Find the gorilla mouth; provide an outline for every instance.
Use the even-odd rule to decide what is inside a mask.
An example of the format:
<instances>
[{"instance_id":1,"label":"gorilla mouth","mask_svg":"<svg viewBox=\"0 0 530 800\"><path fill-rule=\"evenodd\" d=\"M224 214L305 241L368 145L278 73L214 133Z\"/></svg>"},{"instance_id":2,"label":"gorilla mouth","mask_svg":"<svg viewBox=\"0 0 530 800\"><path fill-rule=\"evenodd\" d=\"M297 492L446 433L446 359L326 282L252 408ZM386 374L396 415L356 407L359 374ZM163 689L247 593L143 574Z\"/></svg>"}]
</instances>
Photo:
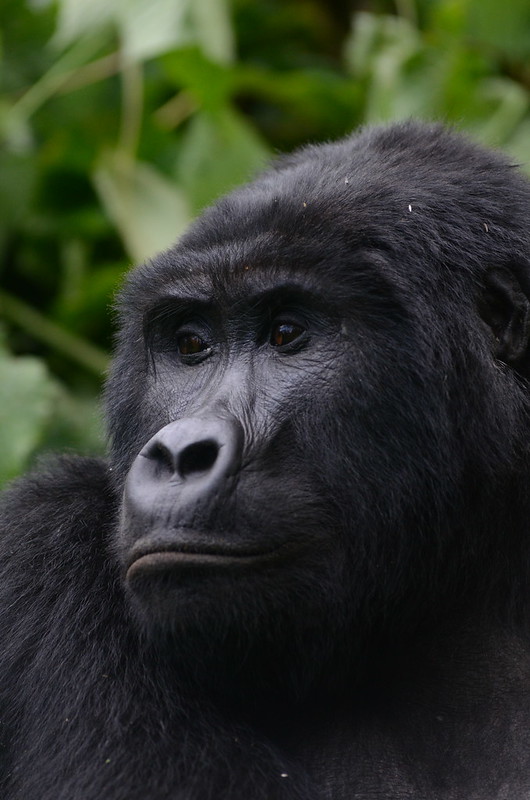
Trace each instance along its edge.
<instances>
[{"instance_id":1,"label":"gorilla mouth","mask_svg":"<svg viewBox=\"0 0 530 800\"><path fill-rule=\"evenodd\" d=\"M265 565L278 560L293 549L287 544L283 544L271 549L241 548L209 544L199 548L181 544L180 547L172 546L150 548L135 546L132 551L126 567L126 580L130 581L136 577L176 570L195 568L213 569L242 568Z\"/></svg>"}]
</instances>

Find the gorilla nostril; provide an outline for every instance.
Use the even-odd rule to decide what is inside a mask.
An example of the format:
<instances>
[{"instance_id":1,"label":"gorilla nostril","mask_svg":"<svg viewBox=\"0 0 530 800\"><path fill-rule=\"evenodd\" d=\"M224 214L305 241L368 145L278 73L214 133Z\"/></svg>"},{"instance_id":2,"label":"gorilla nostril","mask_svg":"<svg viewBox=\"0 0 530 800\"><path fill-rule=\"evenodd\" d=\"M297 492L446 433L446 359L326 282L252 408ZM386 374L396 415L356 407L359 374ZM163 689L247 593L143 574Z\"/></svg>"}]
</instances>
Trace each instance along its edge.
<instances>
[{"instance_id":1,"label":"gorilla nostril","mask_svg":"<svg viewBox=\"0 0 530 800\"><path fill-rule=\"evenodd\" d=\"M212 440L204 440L206 441L195 442L189 445L182 451L178 460L178 471L181 477L185 478L194 473L206 472L212 468L216 461L219 451L219 444Z\"/></svg>"},{"instance_id":2,"label":"gorilla nostril","mask_svg":"<svg viewBox=\"0 0 530 800\"><path fill-rule=\"evenodd\" d=\"M159 441L153 442L153 444L145 454L147 458L151 459L156 462L159 467L167 469L172 474L175 470L175 466L172 451Z\"/></svg>"}]
</instances>

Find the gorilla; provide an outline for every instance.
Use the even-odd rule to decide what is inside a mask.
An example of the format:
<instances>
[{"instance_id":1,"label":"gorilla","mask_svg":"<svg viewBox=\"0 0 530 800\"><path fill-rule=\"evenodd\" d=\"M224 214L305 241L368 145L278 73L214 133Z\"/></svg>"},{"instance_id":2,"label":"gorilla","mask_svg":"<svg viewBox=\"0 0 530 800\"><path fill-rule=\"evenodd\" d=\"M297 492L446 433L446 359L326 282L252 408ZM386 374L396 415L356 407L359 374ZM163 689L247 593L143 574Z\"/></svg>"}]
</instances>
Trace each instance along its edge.
<instances>
[{"instance_id":1,"label":"gorilla","mask_svg":"<svg viewBox=\"0 0 530 800\"><path fill-rule=\"evenodd\" d=\"M48 461L6 491L2 500L0 560L0 796L6 800L523 800L530 796L530 183L504 157L480 148L437 124L406 123L364 130L337 143L308 147L279 159L269 170L209 208L174 247L133 271L120 294L118 349L105 394L110 443L108 460L65 456Z\"/></svg>"}]
</instances>

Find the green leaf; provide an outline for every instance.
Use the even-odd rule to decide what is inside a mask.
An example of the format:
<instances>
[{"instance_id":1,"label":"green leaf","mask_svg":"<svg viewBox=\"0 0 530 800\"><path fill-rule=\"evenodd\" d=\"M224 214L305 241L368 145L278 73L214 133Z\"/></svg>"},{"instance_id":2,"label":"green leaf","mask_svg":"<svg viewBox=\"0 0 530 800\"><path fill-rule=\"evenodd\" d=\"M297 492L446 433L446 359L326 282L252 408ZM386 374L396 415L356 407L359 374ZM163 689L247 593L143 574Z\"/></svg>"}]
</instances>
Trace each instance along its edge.
<instances>
[{"instance_id":1,"label":"green leaf","mask_svg":"<svg viewBox=\"0 0 530 800\"><path fill-rule=\"evenodd\" d=\"M164 177L148 164L130 161L119 152L106 153L93 175L95 184L107 212L119 230L128 253L135 262L141 262L173 244L190 221L191 215L184 195L177 185Z\"/></svg>"},{"instance_id":2,"label":"green leaf","mask_svg":"<svg viewBox=\"0 0 530 800\"><path fill-rule=\"evenodd\" d=\"M530 176L530 118L519 125L511 138L505 147L505 149L516 161L526 173Z\"/></svg>"},{"instance_id":3,"label":"green leaf","mask_svg":"<svg viewBox=\"0 0 530 800\"><path fill-rule=\"evenodd\" d=\"M211 60L221 63L227 63L233 60L234 54L234 39L228 11L228 0L194 0L191 4L191 12L197 39L204 52Z\"/></svg>"},{"instance_id":4,"label":"green leaf","mask_svg":"<svg viewBox=\"0 0 530 800\"><path fill-rule=\"evenodd\" d=\"M199 113L191 120L182 143L178 166L178 174L179 180L189 196L195 213L225 192L246 181L262 168L270 154L269 150L246 120L230 108L226 106L215 113Z\"/></svg>"},{"instance_id":5,"label":"green leaf","mask_svg":"<svg viewBox=\"0 0 530 800\"><path fill-rule=\"evenodd\" d=\"M195 35L190 19L190 7L192 0L123 0L120 4L114 0L116 18L125 57L136 62L149 59L194 41Z\"/></svg>"},{"instance_id":6,"label":"green leaf","mask_svg":"<svg viewBox=\"0 0 530 800\"><path fill-rule=\"evenodd\" d=\"M468 26L469 36L476 42L492 46L505 55L508 59L521 59L530 55L530 3L526 0L511 0L499 6L498 0L469 0Z\"/></svg>"},{"instance_id":7,"label":"green leaf","mask_svg":"<svg viewBox=\"0 0 530 800\"><path fill-rule=\"evenodd\" d=\"M485 101L493 106L492 110L476 129L476 134L485 145L496 146L503 144L516 127L523 119L528 111L530 103L530 97L523 87L511 80L498 77L483 81L481 93Z\"/></svg>"},{"instance_id":8,"label":"green leaf","mask_svg":"<svg viewBox=\"0 0 530 800\"><path fill-rule=\"evenodd\" d=\"M126 60L143 61L188 44L197 43L208 57L215 61L222 63L230 61L233 55L233 38L226 0L60 0L57 29L53 40L54 44L63 47L90 33L114 27L118 32Z\"/></svg>"},{"instance_id":9,"label":"green leaf","mask_svg":"<svg viewBox=\"0 0 530 800\"><path fill-rule=\"evenodd\" d=\"M370 123L391 120L405 119L412 116L424 116L429 114L431 89L427 72L418 69L424 58L424 47L417 29L409 22L403 18L359 12L356 16L354 31L345 48L345 56L355 76L367 82L365 120Z\"/></svg>"},{"instance_id":10,"label":"green leaf","mask_svg":"<svg viewBox=\"0 0 530 800\"><path fill-rule=\"evenodd\" d=\"M47 371L43 362L36 358L30 357L11 358L5 351L0 350L0 483L5 482L19 473L25 467L30 456L39 443L52 413L57 393L56 385Z\"/></svg>"},{"instance_id":11,"label":"green leaf","mask_svg":"<svg viewBox=\"0 0 530 800\"><path fill-rule=\"evenodd\" d=\"M93 32L99 32L104 26L109 26L114 17L116 4L107 0L91 0L87 3L82 0L59 0L58 7L57 27L52 42L54 46L63 47L69 45L77 39Z\"/></svg>"},{"instance_id":12,"label":"green leaf","mask_svg":"<svg viewBox=\"0 0 530 800\"><path fill-rule=\"evenodd\" d=\"M139 61L154 57L194 38L192 28L189 21L189 7L192 0L89 0L60 0L57 29L53 41L55 45L63 47L88 34L114 28L119 32L125 57L130 60Z\"/></svg>"},{"instance_id":13,"label":"green leaf","mask_svg":"<svg viewBox=\"0 0 530 800\"><path fill-rule=\"evenodd\" d=\"M65 448L84 454L103 454L105 449L103 426L99 398L95 396L75 396L68 392L62 385L58 384L57 401L54 407L54 412L39 444L38 451L64 452Z\"/></svg>"},{"instance_id":14,"label":"green leaf","mask_svg":"<svg viewBox=\"0 0 530 800\"><path fill-rule=\"evenodd\" d=\"M189 91L200 106L207 110L214 111L227 104L232 88L231 82L232 78L230 69L224 68L207 58L197 46L183 48L165 56L161 61L165 71L168 76L178 89L184 88Z\"/></svg>"},{"instance_id":15,"label":"green leaf","mask_svg":"<svg viewBox=\"0 0 530 800\"><path fill-rule=\"evenodd\" d=\"M0 98L0 138L8 151L22 155L32 153L34 146L34 139L32 131L24 114L19 111L16 104L10 104L4 98Z\"/></svg>"},{"instance_id":16,"label":"green leaf","mask_svg":"<svg viewBox=\"0 0 530 800\"><path fill-rule=\"evenodd\" d=\"M2 248L8 231L19 223L29 211L36 181L36 163L33 157L15 153L11 153L5 150L0 150L0 252Z\"/></svg>"}]
</instances>

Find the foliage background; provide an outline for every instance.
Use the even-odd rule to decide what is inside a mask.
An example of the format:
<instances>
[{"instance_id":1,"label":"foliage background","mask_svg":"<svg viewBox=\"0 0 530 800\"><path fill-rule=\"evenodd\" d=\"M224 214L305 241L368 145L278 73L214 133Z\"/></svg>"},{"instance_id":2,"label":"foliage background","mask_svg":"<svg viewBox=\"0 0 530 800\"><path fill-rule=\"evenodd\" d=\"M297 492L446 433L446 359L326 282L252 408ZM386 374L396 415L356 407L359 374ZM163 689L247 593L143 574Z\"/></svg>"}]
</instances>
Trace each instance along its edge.
<instances>
[{"instance_id":1,"label":"foliage background","mask_svg":"<svg viewBox=\"0 0 530 800\"><path fill-rule=\"evenodd\" d=\"M198 211L225 191L253 175L272 154L312 141L339 137L359 125L414 116L447 121L489 145L501 146L530 172L530 4L524 0L432 0L198 0L3 0L0 16L0 483L23 471L41 450L72 448L95 453L103 449L98 398L112 340L111 299L128 267L170 244Z\"/></svg>"}]
</instances>

